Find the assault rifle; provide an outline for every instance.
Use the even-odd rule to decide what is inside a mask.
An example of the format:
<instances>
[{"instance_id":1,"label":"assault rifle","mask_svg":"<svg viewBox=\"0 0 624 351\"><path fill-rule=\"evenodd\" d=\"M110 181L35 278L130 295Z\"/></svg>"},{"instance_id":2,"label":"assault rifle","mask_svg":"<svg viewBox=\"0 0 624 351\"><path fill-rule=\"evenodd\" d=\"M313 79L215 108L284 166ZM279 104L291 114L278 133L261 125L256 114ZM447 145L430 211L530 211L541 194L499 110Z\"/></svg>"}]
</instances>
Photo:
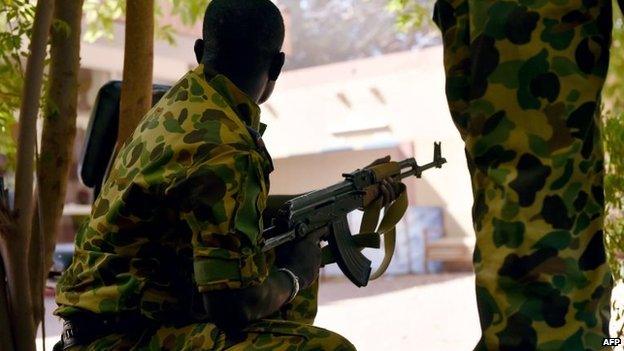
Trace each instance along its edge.
<instances>
[{"instance_id":1,"label":"assault rifle","mask_svg":"<svg viewBox=\"0 0 624 351\"><path fill-rule=\"evenodd\" d=\"M310 192L286 202L278 210L270 226L262 233L265 239L263 251L267 251L286 243L305 236L326 226L328 234L321 239L329 244L323 248L324 263L329 263L334 260L345 275L358 287L366 286L371 276L371 261L360 252L366 247L380 248L380 235L385 233L384 244L386 251L386 257L379 270L373 275L377 277L381 275L389 263L394 249L394 227L403 215L407 206L407 196L404 190L396 201L384 210L384 217L376 231L380 207L366 209L360 235L352 235L349 228L346 215L354 210L362 208L368 188L389 177L399 180L412 176L419 178L425 170L432 168L441 168L446 161L441 155L441 143L434 143L434 161L420 167L413 157L399 162L390 162L344 174L344 181L323 189Z\"/></svg>"}]
</instances>

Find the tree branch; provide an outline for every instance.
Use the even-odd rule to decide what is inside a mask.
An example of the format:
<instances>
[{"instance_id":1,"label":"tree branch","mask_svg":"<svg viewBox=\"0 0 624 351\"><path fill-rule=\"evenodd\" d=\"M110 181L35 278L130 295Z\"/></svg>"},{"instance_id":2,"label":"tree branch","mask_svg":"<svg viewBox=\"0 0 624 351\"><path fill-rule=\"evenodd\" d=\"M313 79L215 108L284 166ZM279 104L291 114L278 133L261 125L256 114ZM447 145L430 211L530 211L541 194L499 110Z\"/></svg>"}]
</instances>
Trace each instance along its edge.
<instances>
[{"instance_id":1,"label":"tree branch","mask_svg":"<svg viewBox=\"0 0 624 351\"><path fill-rule=\"evenodd\" d=\"M17 99L21 98L21 96L17 94L9 93L0 91L0 98L8 98Z\"/></svg>"},{"instance_id":2,"label":"tree branch","mask_svg":"<svg viewBox=\"0 0 624 351\"><path fill-rule=\"evenodd\" d=\"M76 132L76 125L78 90L78 73L79 69L82 8L83 0L56 0L54 19L65 23L67 27L63 29L52 29L50 41L49 83L46 94L41 145L41 154L37 163L38 199L42 202L35 206L36 211L33 217L33 237L31 241L30 252L31 285L36 325L43 319L43 307L41 301L47 271L52 264L52 258L56 241L58 224L63 209L69 172L72 161L73 145ZM41 218L37 215L40 210Z\"/></svg>"},{"instance_id":3,"label":"tree branch","mask_svg":"<svg viewBox=\"0 0 624 351\"><path fill-rule=\"evenodd\" d=\"M35 327L33 321L33 310L30 287L28 259L28 252L31 234L31 225L33 209L33 182L34 158L36 135L36 120L39 109L39 101L41 93L44 65L48 35L51 24L54 5L54 1L40 0L37 4L30 45L30 55L27 60L19 121L20 125L19 131L16 176L15 208L17 229L12 233L6 233L0 248L4 260L8 284L10 307L10 312L15 349L19 351L35 351Z\"/></svg>"},{"instance_id":4,"label":"tree branch","mask_svg":"<svg viewBox=\"0 0 624 351\"><path fill-rule=\"evenodd\" d=\"M11 349L14 343L11 332L11 323L9 311L8 291L6 283L6 274L4 268L4 261L1 254L0 257L0 341Z\"/></svg>"},{"instance_id":5,"label":"tree branch","mask_svg":"<svg viewBox=\"0 0 624 351\"><path fill-rule=\"evenodd\" d=\"M145 113L151 108L152 96L153 54L154 22L154 0L135 0L126 2L126 18L123 81L121 96L118 137L117 141L119 146L131 135Z\"/></svg>"}]
</instances>

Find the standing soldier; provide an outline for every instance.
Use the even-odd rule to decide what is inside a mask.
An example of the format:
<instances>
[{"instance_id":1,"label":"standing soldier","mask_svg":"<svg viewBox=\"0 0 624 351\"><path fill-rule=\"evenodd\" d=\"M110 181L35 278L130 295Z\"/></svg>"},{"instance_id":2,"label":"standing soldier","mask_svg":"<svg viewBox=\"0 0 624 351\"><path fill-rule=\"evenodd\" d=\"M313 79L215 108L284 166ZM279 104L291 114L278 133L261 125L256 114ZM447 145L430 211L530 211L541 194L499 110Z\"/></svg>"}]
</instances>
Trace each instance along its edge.
<instances>
[{"instance_id":1,"label":"standing soldier","mask_svg":"<svg viewBox=\"0 0 624 351\"><path fill-rule=\"evenodd\" d=\"M465 142L474 195L473 219L478 241L474 255L477 299L483 333L476 350L598 350L609 333L609 318L612 278L606 261L603 240L604 196L603 192L604 160L599 127L601 91L608 68L612 23L612 0L517 1L437 0L434 18L443 35L447 81L446 91L452 117Z\"/></svg>"},{"instance_id":2,"label":"standing soldier","mask_svg":"<svg viewBox=\"0 0 624 351\"><path fill-rule=\"evenodd\" d=\"M284 54L280 51L284 37L284 25L278 9L268 0L212 0L205 14L202 40L196 41L195 52L200 66L183 77L143 119L134 133L121 148L92 211L90 220L77 236L74 261L58 282L56 314L66 320L61 349L68 350L101 350L120 349L159 350L355 350L349 341L334 333L311 325L316 312L316 288L320 262L319 233L275 252L263 253L262 248L262 215L267 203L272 162L259 137L265 127L259 120L259 104L268 99L284 63Z\"/></svg>"}]
</instances>

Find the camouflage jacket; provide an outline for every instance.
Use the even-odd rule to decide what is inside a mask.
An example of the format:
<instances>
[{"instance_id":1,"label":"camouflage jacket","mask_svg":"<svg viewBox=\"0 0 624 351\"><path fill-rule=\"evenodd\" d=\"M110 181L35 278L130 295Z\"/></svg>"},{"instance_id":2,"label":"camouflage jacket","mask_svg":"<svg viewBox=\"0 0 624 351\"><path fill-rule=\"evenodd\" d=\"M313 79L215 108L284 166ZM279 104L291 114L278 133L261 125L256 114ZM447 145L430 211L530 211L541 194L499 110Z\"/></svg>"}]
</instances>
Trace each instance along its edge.
<instances>
[{"instance_id":1,"label":"camouflage jacket","mask_svg":"<svg viewBox=\"0 0 624 351\"><path fill-rule=\"evenodd\" d=\"M262 226L261 214L265 207L269 186L268 175L272 168L271 159L253 136L265 128L259 121L260 108L223 75L215 75L206 81L202 65L184 76L146 115L134 133L120 150L100 195L94 204L90 219L77 235L74 260L58 283L56 299L60 306L54 313L64 318L82 310L103 314L117 314L138 311L150 319L174 321L197 315L200 293L214 290L243 288L259 284L267 277L271 259L260 250Z\"/></svg>"}]
</instances>

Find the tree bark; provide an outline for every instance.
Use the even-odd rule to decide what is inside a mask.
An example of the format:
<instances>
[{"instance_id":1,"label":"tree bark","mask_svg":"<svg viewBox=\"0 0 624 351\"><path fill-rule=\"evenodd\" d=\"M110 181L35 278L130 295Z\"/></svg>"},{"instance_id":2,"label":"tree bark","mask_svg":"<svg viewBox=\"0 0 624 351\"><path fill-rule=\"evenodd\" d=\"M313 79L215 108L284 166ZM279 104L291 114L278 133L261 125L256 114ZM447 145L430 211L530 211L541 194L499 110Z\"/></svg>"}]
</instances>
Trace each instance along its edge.
<instances>
[{"instance_id":1,"label":"tree bark","mask_svg":"<svg viewBox=\"0 0 624 351\"><path fill-rule=\"evenodd\" d=\"M6 274L4 270L4 265L2 256L0 254L0 342L4 345L13 345L13 340L11 330L11 322L9 312L9 303L7 293L8 292L6 282Z\"/></svg>"},{"instance_id":2,"label":"tree bark","mask_svg":"<svg viewBox=\"0 0 624 351\"><path fill-rule=\"evenodd\" d=\"M152 96L153 54L154 20L154 0L134 0L126 2L126 18L123 81L120 108L120 118L117 143L118 147L125 142L132 133L145 113L151 108Z\"/></svg>"},{"instance_id":3,"label":"tree bark","mask_svg":"<svg viewBox=\"0 0 624 351\"><path fill-rule=\"evenodd\" d=\"M12 345L1 340L3 347L13 348L18 351L28 351L35 350L35 326L33 322L33 308L30 290L28 255L31 236L33 205L33 186L34 156L36 136L36 120L39 107L48 36L53 14L54 2L46 0L37 2L30 45L30 55L27 60L19 119L20 126L19 131L16 174L15 211L15 230L3 231L0 245L0 249L4 262L8 286L8 298L10 305L11 330L14 341Z\"/></svg>"},{"instance_id":4,"label":"tree bark","mask_svg":"<svg viewBox=\"0 0 624 351\"><path fill-rule=\"evenodd\" d=\"M33 235L30 248L31 284L36 326L44 315L41 300L48 270L52 263L52 258L57 236L57 231L65 200L67 181L72 160L76 125L78 89L78 75L80 63L80 47L82 8L83 0L55 0L54 19L63 22L67 26L53 28L50 34L50 56L48 89L44 114L40 156L37 165L38 194L39 206L35 206L36 211L33 220Z\"/></svg>"},{"instance_id":5,"label":"tree bark","mask_svg":"<svg viewBox=\"0 0 624 351\"><path fill-rule=\"evenodd\" d=\"M9 295L4 260L4 252L1 248L4 244L3 237L7 237L15 231L15 222L10 209L8 197L4 187L4 182L0 180L0 345L7 345L8 351L14 350L14 341L11 328L12 324L11 321Z\"/></svg>"}]
</instances>

